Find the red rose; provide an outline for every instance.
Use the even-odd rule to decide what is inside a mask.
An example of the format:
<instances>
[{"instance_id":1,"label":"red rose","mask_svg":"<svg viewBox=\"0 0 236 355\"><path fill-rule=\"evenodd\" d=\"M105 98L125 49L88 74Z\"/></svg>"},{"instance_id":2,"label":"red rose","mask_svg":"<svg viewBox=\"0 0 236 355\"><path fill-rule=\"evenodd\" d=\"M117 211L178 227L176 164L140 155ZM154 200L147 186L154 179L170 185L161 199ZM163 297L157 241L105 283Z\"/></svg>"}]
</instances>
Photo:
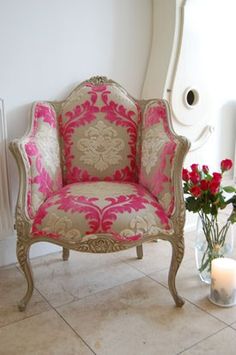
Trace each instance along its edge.
<instances>
[{"instance_id":1,"label":"red rose","mask_svg":"<svg viewBox=\"0 0 236 355\"><path fill-rule=\"evenodd\" d=\"M199 186L193 186L190 190L191 194L195 197L199 197L201 194L201 190Z\"/></svg>"},{"instance_id":2,"label":"red rose","mask_svg":"<svg viewBox=\"0 0 236 355\"><path fill-rule=\"evenodd\" d=\"M212 179L209 184L209 189L211 193L212 194L214 195L219 192L220 182L213 179Z\"/></svg>"},{"instance_id":3,"label":"red rose","mask_svg":"<svg viewBox=\"0 0 236 355\"><path fill-rule=\"evenodd\" d=\"M221 168L222 172L226 171L231 169L233 165L232 160L228 159L224 159L226 160L222 160L221 163Z\"/></svg>"},{"instance_id":4,"label":"red rose","mask_svg":"<svg viewBox=\"0 0 236 355\"><path fill-rule=\"evenodd\" d=\"M190 178L189 173L187 169L183 169L182 172L182 179L187 182L189 179Z\"/></svg>"},{"instance_id":5,"label":"red rose","mask_svg":"<svg viewBox=\"0 0 236 355\"><path fill-rule=\"evenodd\" d=\"M192 164L191 166L191 170L194 172L198 172L198 164Z\"/></svg>"},{"instance_id":6,"label":"red rose","mask_svg":"<svg viewBox=\"0 0 236 355\"><path fill-rule=\"evenodd\" d=\"M210 183L206 180L204 179L200 181L200 187L202 191L204 191L208 190L209 184Z\"/></svg>"},{"instance_id":7,"label":"red rose","mask_svg":"<svg viewBox=\"0 0 236 355\"><path fill-rule=\"evenodd\" d=\"M200 176L198 172L197 171L193 171L189 173L190 179L193 184L197 184L200 180Z\"/></svg>"},{"instance_id":8,"label":"red rose","mask_svg":"<svg viewBox=\"0 0 236 355\"><path fill-rule=\"evenodd\" d=\"M208 174L209 170L209 167L207 165L203 165L202 168L203 172L206 174Z\"/></svg>"},{"instance_id":9,"label":"red rose","mask_svg":"<svg viewBox=\"0 0 236 355\"><path fill-rule=\"evenodd\" d=\"M220 173L214 172L213 175L212 181L213 180L216 182L220 183L222 179L222 174Z\"/></svg>"}]
</instances>

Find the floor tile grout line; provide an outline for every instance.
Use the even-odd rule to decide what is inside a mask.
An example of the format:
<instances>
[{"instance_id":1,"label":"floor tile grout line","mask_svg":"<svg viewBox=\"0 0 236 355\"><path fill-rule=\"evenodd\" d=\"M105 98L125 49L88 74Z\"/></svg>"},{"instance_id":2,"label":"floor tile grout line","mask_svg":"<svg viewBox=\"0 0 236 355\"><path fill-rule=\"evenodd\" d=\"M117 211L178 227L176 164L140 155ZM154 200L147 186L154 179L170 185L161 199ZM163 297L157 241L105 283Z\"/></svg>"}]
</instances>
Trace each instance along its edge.
<instances>
[{"instance_id":1,"label":"floor tile grout line","mask_svg":"<svg viewBox=\"0 0 236 355\"><path fill-rule=\"evenodd\" d=\"M86 342L77 332L64 318L57 310L44 296L39 290L37 290L41 296L45 301L58 315L67 325L73 332L86 346L87 347L91 350L94 355L97 355L94 351Z\"/></svg>"},{"instance_id":2,"label":"floor tile grout line","mask_svg":"<svg viewBox=\"0 0 236 355\"><path fill-rule=\"evenodd\" d=\"M70 324L57 310L57 309L53 307L53 308L55 311L60 317L70 328L79 338L86 346L87 347L89 348L94 355L96 355L95 351L91 348L91 347L79 334Z\"/></svg>"},{"instance_id":3,"label":"floor tile grout line","mask_svg":"<svg viewBox=\"0 0 236 355\"><path fill-rule=\"evenodd\" d=\"M74 299L68 302L60 304L56 306L55 307L60 307L68 305L74 302L80 301L86 298L91 296L96 295L102 292L107 291L120 286L125 285L131 282L136 281L140 279L144 278L147 276L144 274L142 275L140 275L140 277L123 282L116 285L114 285L110 287L102 289L98 291L93 292L82 297L77 297L73 296L74 298ZM43 291L40 291L35 285L34 289L38 291L42 297L46 299L49 304L53 307L54 307L50 302L51 301L47 300L46 296L41 293Z\"/></svg>"},{"instance_id":4,"label":"floor tile grout line","mask_svg":"<svg viewBox=\"0 0 236 355\"><path fill-rule=\"evenodd\" d=\"M76 302L86 298L87 297L94 295L107 290L111 290L112 288L121 286L133 281L137 280L141 278L146 277L164 287L169 290L168 286L158 281L151 276L152 272L151 274L147 274L142 271L138 269L134 266L130 264L126 261L119 259L121 262L131 267L136 270L141 274L144 275L137 278L116 285L93 293L80 298L79 297L75 297L72 301L58 305L58 306L55 307L60 307L68 305L74 302ZM200 310L206 313L217 320L222 322L223 323L227 326L231 326L229 324L214 315L193 302L187 298L182 296L185 300L196 307ZM35 288L49 304L54 310L54 308L46 298L46 296L43 296L40 291L36 286ZM160 272L166 270L168 271L170 269L167 267L163 268L155 272ZM20 271L22 270L17 266L16 266L19 270ZM234 323L236 322L232 322L232 324Z\"/></svg>"},{"instance_id":5,"label":"floor tile grout line","mask_svg":"<svg viewBox=\"0 0 236 355\"><path fill-rule=\"evenodd\" d=\"M195 346L201 343L209 338L212 338L210 337L214 336L220 332L230 327L231 326L227 326L223 328L222 328L208 336L204 338L190 346L184 349L180 352L179 352L175 355L179 355L182 354L186 351L189 350Z\"/></svg>"},{"instance_id":6,"label":"floor tile grout line","mask_svg":"<svg viewBox=\"0 0 236 355\"><path fill-rule=\"evenodd\" d=\"M120 261L127 265L138 271L144 275L147 276L150 274L147 274L143 271L139 269L133 265L132 266L129 262L122 260ZM168 267L164 267L162 268L157 270L152 272L152 273L157 272L159 272L165 270L169 270L169 269Z\"/></svg>"},{"instance_id":7,"label":"floor tile grout line","mask_svg":"<svg viewBox=\"0 0 236 355\"><path fill-rule=\"evenodd\" d=\"M206 313L215 319L221 322L227 326L230 326L235 323L235 321L230 324L227 323L223 320L214 315L208 311L204 309L192 301L187 298L183 296L180 296L189 303L193 305L200 310ZM150 276L147 275L147 277L148 277L152 280L156 282L160 285L164 287L169 290L168 286L154 279Z\"/></svg>"},{"instance_id":8,"label":"floor tile grout line","mask_svg":"<svg viewBox=\"0 0 236 355\"><path fill-rule=\"evenodd\" d=\"M184 298L185 300L191 304L195 306L200 310L204 312L216 320L221 322L228 327L229 326L228 322L227 324L226 321L223 320L214 315L208 311L202 308L198 305L196 304L192 301L185 297Z\"/></svg>"},{"instance_id":9,"label":"floor tile grout line","mask_svg":"<svg viewBox=\"0 0 236 355\"><path fill-rule=\"evenodd\" d=\"M26 320L35 316L37 316L44 313L48 312L50 310L43 310L45 311L38 312L25 317L26 318L19 319L11 322L2 326L0 326L0 329L4 328L9 326L20 322ZM18 310L18 312L19 312L23 313L22 312Z\"/></svg>"},{"instance_id":10,"label":"floor tile grout line","mask_svg":"<svg viewBox=\"0 0 236 355\"><path fill-rule=\"evenodd\" d=\"M190 349L198 344L211 337L225 329L230 328L236 331L235 329L231 327L231 326L220 319L211 314L192 302L187 299L187 298L183 297L187 302L195 306L195 307L219 321L226 325L217 331L202 339L190 346L177 353L176 355L180 355L181 354L185 351ZM49 305L71 329L81 340L92 352L95 355L97 354L94 351L79 334L68 322L59 312L54 306L52 306L50 302L43 296L39 290L38 291L40 294L45 300ZM144 274L144 277L146 277L157 283L167 289L169 288L165 285L152 278L148 275ZM82 298L69 302L71 303L64 304L66 305L80 300L87 297L92 296L93 296L93 293ZM110 288L110 289L118 287L124 284L120 284ZM136 278L135 280L131 280L124 283L125 284L137 280ZM102 291L97 291L99 292L97 293L102 292L106 290L100 290ZM64 306L62 305L61 305L57 307L59 308Z\"/></svg>"}]
</instances>

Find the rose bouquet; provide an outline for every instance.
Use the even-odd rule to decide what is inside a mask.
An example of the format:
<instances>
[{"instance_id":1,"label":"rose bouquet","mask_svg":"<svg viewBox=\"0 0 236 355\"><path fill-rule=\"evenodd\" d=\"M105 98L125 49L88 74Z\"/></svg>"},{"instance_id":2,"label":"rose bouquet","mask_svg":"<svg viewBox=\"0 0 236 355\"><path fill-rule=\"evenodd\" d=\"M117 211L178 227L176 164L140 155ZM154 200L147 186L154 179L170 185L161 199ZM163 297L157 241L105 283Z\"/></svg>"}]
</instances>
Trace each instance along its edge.
<instances>
[{"instance_id":1,"label":"rose bouquet","mask_svg":"<svg viewBox=\"0 0 236 355\"><path fill-rule=\"evenodd\" d=\"M209 272L211 267L211 261L217 257L223 257L223 248L226 236L229 229L230 225L236 222L236 189L232 186L222 186L222 178L224 173L232 168L232 162L229 158L221 161L221 172L214 172L211 174L207 165L204 165L200 168L198 164L191 164L191 170L183 169L182 173L184 194L187 195L185 201L186 209L194 213L198 213L200 218L204 235L206 239L207 245L206 249L203 254L199 269L200 274L204 270ZM219 211L225 208L232 203L232 212L224 222L222 227L219 222Z\"/></svg>"}]
</instances>

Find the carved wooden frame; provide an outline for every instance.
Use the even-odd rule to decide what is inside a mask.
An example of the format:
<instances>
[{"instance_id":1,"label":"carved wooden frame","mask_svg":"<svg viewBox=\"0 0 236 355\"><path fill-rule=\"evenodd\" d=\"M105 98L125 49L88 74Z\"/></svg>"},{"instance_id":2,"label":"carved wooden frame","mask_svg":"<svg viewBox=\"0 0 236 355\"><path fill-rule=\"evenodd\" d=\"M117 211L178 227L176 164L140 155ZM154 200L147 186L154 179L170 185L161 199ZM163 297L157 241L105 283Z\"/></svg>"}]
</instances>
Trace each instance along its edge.
<instances>
[{"instance_id":1,"label":"carved wooden frame","mask_svg":"<svg viewBox=\"0 0 236 355\"><path fill-rule=\"evenodd\" d=\"M69 250L71 249L82 252L101 253L115 252L136 246L137 256L140 260L143 256L142 244L140 242L128 243L120 243L110 239L108 234L105 234L96 239L91 239L87 241L73 244L68 242L43 237L41 238L33 239L30 233L32 222L27 212L26 205L26 197L27 193L26 189L29 172L29 165L23 149L22 148L23 141L27 136L22 139L17 139L11 142L9 147L17 162L19 173L19 189L16 210L16 216L17 246L16 248L18 261L25 275L27 282L27 290L25 295L19 303L18 307L20 311L24 311L32 295L34 287L33 277L29 259L29 250L32 244L39 242L49 242L63 247L63 260L67 260L69 256ZM171 217L174 233L170 235L163 232L155 236L145 236L142 241L143 242L159 239L167 240L171 243L172 249L172 257L169 272L168 281L169 289L174 299L176 306L181 307L184 303L183 299L178 295L175 284L175 278L184 254L184 244L183 231L185 220L185 207L182 186L182 167L184 158L190 146L189 141L184 137L175 135L170 118L170 113L168 104L166 103L168 111L168 121L170 130L178 144L177 150L174 159L173 178L175 198L175 209ZM111 80L109 80L105 77L97 76L86 81L91 82L96 85L107 82L112 83L120 88L120 85ZM152 100L135 100L122 88L126 95L139 103L142 109ZM60 103L56 102L52 103L56 109Z\"/></svg>"}]
</instances>

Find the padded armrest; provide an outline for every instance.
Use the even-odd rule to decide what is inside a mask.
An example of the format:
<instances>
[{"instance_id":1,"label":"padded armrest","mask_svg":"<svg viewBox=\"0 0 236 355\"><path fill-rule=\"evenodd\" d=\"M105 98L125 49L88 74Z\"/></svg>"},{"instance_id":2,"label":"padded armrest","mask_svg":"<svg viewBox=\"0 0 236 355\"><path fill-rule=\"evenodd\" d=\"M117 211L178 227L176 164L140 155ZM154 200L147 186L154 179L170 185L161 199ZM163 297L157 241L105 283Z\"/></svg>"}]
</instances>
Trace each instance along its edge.
<instances>
[{"instance_id":1,"label":"padded armrest","mask_svg":"<svg viewBox=\"0 0 236 355\"><path fill-rule=\"evenodd\" d=\"M10 142L10 149L14 155L19 168L20 178L20 184L18 200L18 207L25 216L30 219L34 218L35 214L42 202L46 200L52 193L58 190L62 187L62 176L60 160L60 155L56 113L52 105L46 103L38 102L33 105L31 125L29 132L21 139Z\"/></svg>"},{"instance_id":2,"label":"padded armrest","mask_svg":"<svg viewBox=\"0 0 236 355\"><path fill-rule=\"evenodd\" d=\"M182 182L181 174L184 157L189 148L189 143L186 138L176 135L171 124L170 117L170 112L168 103L164 100L151 100L146 102L143 114L143 120L141 144L142 148L141 157L141 163L139 181L144 186L156 197L163 207L169 217L179 208L181 203L183 203Z\"/></svg>"}]
</instances>

